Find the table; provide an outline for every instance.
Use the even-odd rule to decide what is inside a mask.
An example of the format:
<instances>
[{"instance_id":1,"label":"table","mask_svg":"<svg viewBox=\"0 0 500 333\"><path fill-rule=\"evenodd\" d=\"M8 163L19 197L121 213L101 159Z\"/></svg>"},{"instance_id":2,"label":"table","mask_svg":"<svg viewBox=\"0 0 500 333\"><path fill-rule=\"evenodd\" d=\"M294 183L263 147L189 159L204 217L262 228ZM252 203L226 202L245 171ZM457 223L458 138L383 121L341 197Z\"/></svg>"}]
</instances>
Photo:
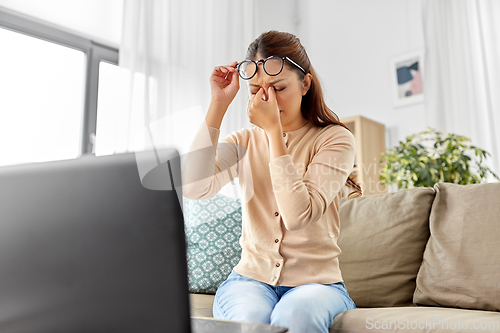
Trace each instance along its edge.
<instances>
[{"instance_id":1,"label":"table","mask_svg":"<svg viewBox=\"0 0 500 333\"><path fill-rule=\"evenodd\" d=\"M264 324L260 324L243 322L224 320L210 318L198 317L191 317L192 333L255 333L285 333L288 329L284 327Z\"/></svg>"}]
</instances>

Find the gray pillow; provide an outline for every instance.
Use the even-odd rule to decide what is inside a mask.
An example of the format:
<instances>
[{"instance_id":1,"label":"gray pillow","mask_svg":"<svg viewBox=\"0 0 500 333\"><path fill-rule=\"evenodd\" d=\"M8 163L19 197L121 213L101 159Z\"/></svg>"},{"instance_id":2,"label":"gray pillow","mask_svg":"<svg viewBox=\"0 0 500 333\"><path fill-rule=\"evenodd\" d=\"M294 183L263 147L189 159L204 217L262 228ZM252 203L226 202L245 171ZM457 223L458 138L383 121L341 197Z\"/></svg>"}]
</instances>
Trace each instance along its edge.
<instances>
[{"instance_id":1,"label":"gray pillow","mask_svg":"<svg viewBox=\"0 0 500 333\"><path fill-rule=\"evenodd\" d=\"M431 235L424 253L423 262L417 276L414 303L420 305L440 306L495 311L500 311L500 285L498 278L500 267L500 183L461 185L449 183L439 183L434 186L436 193L430 216L430 225Z\"/></svg>"},{"instance_id":2,"label":"gray pillow","mask_svg":"<svg viewBox=\"0 0 500 333\"><path fill-rule=\"evenodd\" d=\"M349 200L342 200L340 208L340 234L337 242L342 252L339 257L339 263L344 282L351 297L358 307L384 307L412 305L416 276L422 261L423 252L429 236L428 218L435 193L434 188L412 188L396 192L365 196Z\"/></svg>"}]
</instances>

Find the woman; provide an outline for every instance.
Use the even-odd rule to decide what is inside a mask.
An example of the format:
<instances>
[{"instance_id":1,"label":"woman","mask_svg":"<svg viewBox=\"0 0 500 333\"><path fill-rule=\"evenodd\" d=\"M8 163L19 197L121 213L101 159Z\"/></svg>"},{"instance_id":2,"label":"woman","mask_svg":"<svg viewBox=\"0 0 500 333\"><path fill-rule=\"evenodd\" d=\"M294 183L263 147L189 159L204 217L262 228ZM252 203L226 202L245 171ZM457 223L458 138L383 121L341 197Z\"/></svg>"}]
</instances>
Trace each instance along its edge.
<instances>
[{"instance_id":1,"label":"woman","mask_svg":"<svg viewBox=\"0 0 500 333\"><path fill-rule=\"evenodd\" d=\"M327 332L336 314L355 307L344 285L338 263L339 203L345 184L355 189L350 195L361 195L361 189L349 176L353 168L355 147L354 136L325 105L320 84L300 40L292 34L274 31L261 34L249 47L244 61L214 68L211 77L211 102L205 120L206 127L200 129L190 149L199 153L191 156L183 164L183 193L189 199L209 199L234 177L239 177L239 182L244 194L242 212L241 260L217 291L214 299L213 312L215 318L266 323L288 327L290 332ZM234 132L218 143L219 129L226 111L239 89L239 76L247 81L251 95L247 111L250 121L255 127ZM243 167L242 158L247 158L250 167Z\"/></svg>"}]
</instances>

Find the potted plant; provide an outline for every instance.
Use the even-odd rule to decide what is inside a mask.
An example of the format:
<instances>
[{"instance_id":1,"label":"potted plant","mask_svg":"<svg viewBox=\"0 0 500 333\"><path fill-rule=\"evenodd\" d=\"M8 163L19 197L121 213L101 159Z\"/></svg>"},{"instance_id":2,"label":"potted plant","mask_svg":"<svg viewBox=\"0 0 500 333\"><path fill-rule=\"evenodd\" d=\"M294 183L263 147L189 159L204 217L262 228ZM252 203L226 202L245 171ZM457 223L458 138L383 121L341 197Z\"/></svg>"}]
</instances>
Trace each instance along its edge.
<instances>
[{"instance_id":1,"label":"potted plant","mask_svg":"<svg viewBox=\"0 0 500 333\"><path fill-rule=\"evenodd\" d=\"M417 187L433 187L436 182L447 182L466 185L467 184L485 183L489 173L496 179L500 180L498 176L485 165L485 160L490 154L484 150L472 145L469 138L453 134L446 135L428 126L428 130L407 137L405 142L401 141L395 149L387 149L379 161L384 165L380 177L381 183L386 185L397 184L398 189L403 189Z\"/></svg>"}]
</instances>

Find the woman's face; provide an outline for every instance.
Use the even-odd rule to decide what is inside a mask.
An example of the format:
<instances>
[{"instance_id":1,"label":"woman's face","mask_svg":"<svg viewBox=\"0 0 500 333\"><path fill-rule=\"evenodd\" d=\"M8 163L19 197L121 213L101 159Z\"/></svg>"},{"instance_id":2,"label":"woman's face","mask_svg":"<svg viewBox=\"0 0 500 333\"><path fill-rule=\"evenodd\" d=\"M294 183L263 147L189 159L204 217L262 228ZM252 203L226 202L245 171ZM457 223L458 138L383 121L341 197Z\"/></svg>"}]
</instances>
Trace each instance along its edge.
<instances>
[{"instance_id":1,"label":"woman's face","mask_svg":"<svg viewBox=\"0 0 500 333\"><path fill-rule=\"evenodd\" d=\"M278 107L280 111L280 118L283 131L290 131L301 127L308 121L302 116L301 107L302 96L306 94L310 86L310 74L306 74L303 81L299 79L299 75L295 71L290 69L286 64L281 73L275 76L270 76L265 73L262 67L262 63L259 63L258 70L255 76L248 81L250 96L254 96L262 86L264 89L267 99L267 88L272 85L275 90ZM262 57L257 56L257 59L262 59Z\"/></svg>"}]
</instances>

